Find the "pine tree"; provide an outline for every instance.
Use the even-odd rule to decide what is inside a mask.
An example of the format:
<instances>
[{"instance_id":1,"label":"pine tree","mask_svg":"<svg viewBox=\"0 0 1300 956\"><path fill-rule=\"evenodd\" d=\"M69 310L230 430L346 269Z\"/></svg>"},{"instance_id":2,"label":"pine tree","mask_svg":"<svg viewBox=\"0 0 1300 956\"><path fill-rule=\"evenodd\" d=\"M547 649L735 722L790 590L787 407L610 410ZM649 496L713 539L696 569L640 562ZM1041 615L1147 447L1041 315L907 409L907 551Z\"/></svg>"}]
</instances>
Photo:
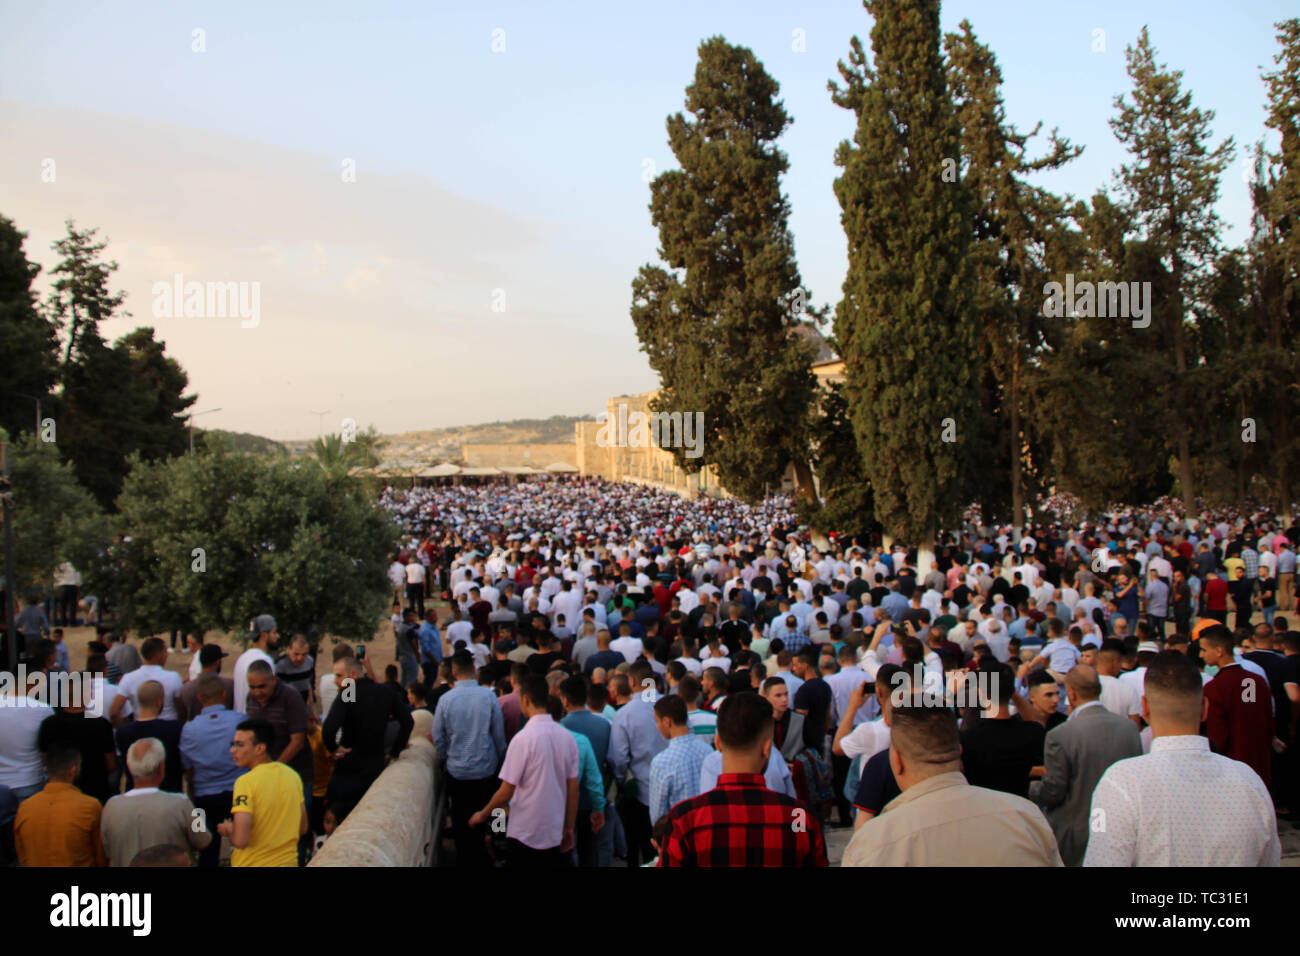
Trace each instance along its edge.
<instances>
[{"instance_id":1,"label":"pine tree","mask_svg":"<svg viewBox=\"0 0 1300 956\"><path fill-rule=\"evenodd\" d=\"M1252 240L1257 281L1256 304L1268 349L1262 368L1266 394L1261 405L1268 429L1268 468L1273 488L1285 516L1290 517L1295 477L1300 468L1300 430L1295 423L1300 407L1300 361L1296 340L1300 339L1300 17L1276 23L1280 50L1273 60L1279 69L1263 75L1269 92L1266 124L1280 135L1279 150L1268 155L1267 172L1261 155L1255 179L1255 234Z\"/></svg>"},{"instance_id":2,"label":"pine tree","mask_svg":"<svg viewBox=\"0 0 1300 956\"><path fill-rule=\"evenodd\" d=\"M972 275L969 263L971 201L967 185L949 174L960 158L960 135L940 51L939 0L866 0L864 5L875 20L871 35L874 61L871 65L858 37L853 37L848 63L838 64L845 85L829 84L836 104L856 114L855 140L839 144L835 161L843 170L835 185L849 246L849 270L835 318L835 336L846 364L847 399L864 467L875 494L876 516L888 534L929 547L941 525L952 526L962 510L962 472L979 429L978 357L970 308Z\"/></svg>"},{"instance_id":3,"label":"pine tree","mask_svg":"<svg viewBox=\"0 0 1300 956\"><path fill-rule=\"evenodd\" d=\"M704 432L702 456L686 457L687 448L672 449L678 465L690 473L716 463L721 484L731 493L748 499L762 496L766 485L776 484L793 461L802 494L812 494L806 424L816 391L810 343L795 332L810 296L801 283L788 224L790 208L779 183L789 164L775 143L792 121L777 97L780 88L750 51L716 36L702 43L693 83L686 90L686 108L692 119L676 113L667 120L668 140L681 168L660 173L652 183L651 215L660 237L659 254L667 267L644 265L633 283L632 317L642 346L664 386L651 409L660 412L703 413Z\"/></svg>"},{"instance_id":4,"label":"pine tree","mask_svg":"<svg viewBox=\"0 0 1300 956\"><path fill-rule=\"evenodd\" d=\"M139 328L107 346L100 331L100 322L130 315L121 309L126 294L109 290L117 262L101 260L107 241L95 241L96 229L80 230L69 220L68 235L53 246L64 258L53 271L56 278L46 306L57 328L67 330L66 350L60 373L62 388L58 401L57 442L64 459L72 464L79 481L107 509L113 508L134 453L147 462L182 454L188 446L185 413L196 397L184 395L189 379L179 364L165 353L165 343L155 341L153 328Z\"/></svg>"},{"instance_id":5,"label":"pine tree","mask_svg":"<svg viewBox=\"0 0 1300 956\"><path fill-rule=\"evenodd\" d=\"M47 400L57 381L58 346L57 331L38 307L32 284L40 270L40 265L28 260L23 245L27 234L19 231L11 220L0 215L0 357L0 425L15 438L35 429L37 403L41 403L42 415L53 410L53 401Z\"/></svg>"},{"instance_id":6,"label":"pine tree","mask_svg":"<svg viewBox=\"0 0 1300 956\"><path fill-rule=\"evenodd\" d=\"M1128 72L1133 84L1131 103L1121 95L1114 100L1118 115L1110 121L1113 132L1134 158L1117 173L1124 201L1151 255L1169 275L1167 295L1152 302L1152 345L1161 351L1169 372L1164 389L1152 398L1163 400L1169 410L1178 461L1181 495L1187 507L1194 510L1193 436L1201 422L1196 398L1201 393L1194 326L1189 321L1191 312L1202 299L1207 272L1220 250L1218 237L1222 224L1214 210L1219 194L1219 177L1234 156L1231 138L1210 149L1210 125L1215 113L1193 107L1191 93L1181 90L1182 73L1156 63L1156 54L1145 26L1135 47L1126 48Z\"/></svg>"}]
</instances>

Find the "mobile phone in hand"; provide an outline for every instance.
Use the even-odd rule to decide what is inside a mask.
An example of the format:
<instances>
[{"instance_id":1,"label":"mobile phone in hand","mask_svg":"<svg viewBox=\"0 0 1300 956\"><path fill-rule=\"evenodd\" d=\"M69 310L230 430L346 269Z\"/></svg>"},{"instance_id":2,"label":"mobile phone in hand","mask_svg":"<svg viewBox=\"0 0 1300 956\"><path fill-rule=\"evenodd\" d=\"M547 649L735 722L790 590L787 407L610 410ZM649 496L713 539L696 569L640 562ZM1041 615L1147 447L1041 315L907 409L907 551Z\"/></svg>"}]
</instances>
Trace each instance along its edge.
<instances>
[{"instance_id":1,"label":"mobile phone in hand","mask_svg":"<svg viewBox=\"0 0 1300 956\"><path fill-rule=\"evenodd\" d=\"M355 646L356 656L358 660L364 660L366 656L366 648L364 644L359 644Z\"/></svg>"}]
</instances>

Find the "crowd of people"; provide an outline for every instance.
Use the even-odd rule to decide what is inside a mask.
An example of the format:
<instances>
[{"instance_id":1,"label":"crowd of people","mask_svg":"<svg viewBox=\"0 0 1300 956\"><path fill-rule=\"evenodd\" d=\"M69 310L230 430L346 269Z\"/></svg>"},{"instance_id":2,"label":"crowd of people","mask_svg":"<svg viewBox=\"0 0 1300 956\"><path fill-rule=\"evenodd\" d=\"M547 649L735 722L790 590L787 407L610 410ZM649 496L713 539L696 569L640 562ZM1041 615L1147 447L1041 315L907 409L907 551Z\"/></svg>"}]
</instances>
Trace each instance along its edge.
<instances>
[{"instance_id":1,"label":"crowd of people","mask_svg":"<svg viewBox=\"0 0 1300 956\"><path fill-rule=\"evenodd\" d=\"M380 681L363 649L337 644L329 674L317 675L312 648L299 636L282 643L272 616L257 617L230 677L221 676L223 651L193 634L190 681L168 669L163 639L93 645L87 668L105 678L106 716L92 719L17 698L0 707L0 829L9 813L19 862L124 865L162 843L216 866L224 836L234 865L302 865L415 735L431 739L441 760L457 866L828 865L826 830L847 828L843 865L1277 865L1280 828L1299 820L1300 616L1294 575L1300 529L1263 509L1186 517L1173 500L1065 524L1063 502L1049 502L1042 525L983 527L977 514L921 551L868 536L814 536L798 526L790 500L684 499L640 486L579 479L490 487L386 488L379 501L401 521L405 537L392 563L394 661ZM31 666L49 671L62 667L55 643L36 638Z\"/></svg>"}]
</instances>

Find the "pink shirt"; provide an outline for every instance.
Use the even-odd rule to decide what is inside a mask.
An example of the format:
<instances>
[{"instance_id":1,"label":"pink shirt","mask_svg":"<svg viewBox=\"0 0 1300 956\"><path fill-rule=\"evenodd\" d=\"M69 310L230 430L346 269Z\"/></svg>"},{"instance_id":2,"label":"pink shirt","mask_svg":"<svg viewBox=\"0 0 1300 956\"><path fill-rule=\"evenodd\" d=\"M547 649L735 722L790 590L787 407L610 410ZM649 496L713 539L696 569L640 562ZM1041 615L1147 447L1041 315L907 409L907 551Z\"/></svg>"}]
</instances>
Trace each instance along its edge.
<instances>
[{"instance_id":1,"label":"pink shirt","mask_svg":"<svg viewBox=\"0 0 1300 956\"><path fill-rule=\"evenodd\" d=\"M572 734L546 714L538 714L531 717L509 744L499 776L501 780L515 786L507 822L507 836L537 850L556 848L562 843L568 780L578 778L579 758L577 746Z\"/></svg>"}]
</instances>

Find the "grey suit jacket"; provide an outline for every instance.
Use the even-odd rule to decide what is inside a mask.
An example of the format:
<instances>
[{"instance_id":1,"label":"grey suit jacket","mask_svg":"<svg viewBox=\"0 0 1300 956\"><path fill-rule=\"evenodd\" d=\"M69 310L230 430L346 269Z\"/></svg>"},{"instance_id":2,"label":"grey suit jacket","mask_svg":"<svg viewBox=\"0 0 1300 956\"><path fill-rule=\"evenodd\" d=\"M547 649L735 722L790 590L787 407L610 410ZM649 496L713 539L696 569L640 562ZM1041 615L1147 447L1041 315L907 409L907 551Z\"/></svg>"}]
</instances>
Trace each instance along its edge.
<instances>
[{"instance_id":1,"label":"grey suit jacket","mask_svg":"<svg viewBox=\"0 0 1300 956\"><path fill-rule=\"evenodd\" d=\"M1081 866L1089 836L1091 799L1097 782L1115 761L1142 755L1140 736L1135 724L1130 718L1111 713L1099 705L1081 710L1046 735L1044 754L1046 777L1032 785L1029 797L1043 808L1055 835L1063 862L1068 866Z\"/></svg>"}]
</instances>

